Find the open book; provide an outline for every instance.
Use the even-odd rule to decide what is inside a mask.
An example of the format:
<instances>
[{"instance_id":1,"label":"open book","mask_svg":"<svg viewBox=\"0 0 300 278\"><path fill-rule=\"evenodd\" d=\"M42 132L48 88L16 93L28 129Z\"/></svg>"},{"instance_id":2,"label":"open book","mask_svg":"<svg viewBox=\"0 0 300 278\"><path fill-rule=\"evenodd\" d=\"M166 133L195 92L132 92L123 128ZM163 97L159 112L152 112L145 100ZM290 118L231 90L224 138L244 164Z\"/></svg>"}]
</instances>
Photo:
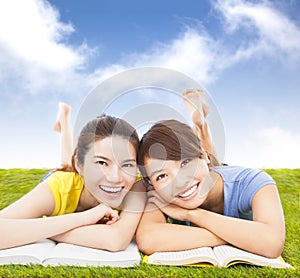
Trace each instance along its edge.
<instances>
[{"instance_id":1,"label":"open book","mask_svg":"<svg viewBox=\"0 0 300 278\"><path fill-rule=\"evenodd\" d=\"M0 250L0 265L9 264L20 264L24 265L29 264L38 264L56 266L62 265L81 266L104 266L127 267L132 267L140 263L141 257L136 243L132 241L125 251L113 252L91 248L79 246L71 244L61 243L56 244L53 240L45 239L32 244L6 249Z\"/></svg>"},{"instance_id":2,"label":"open book","mask_svg":"<svg viewBox=\"0 0 300 278\"><path fill-rule=\"evenodd\" d=\"M145 263L159 265L175 265L180 266L184 265L195 266L211 266L228 267L235 264L250 264L260 266L269 266L275 268L292 268L292 266L284 262L285 261L281 257L273 259L261 256L251 253L245 251L229 245L223 245L212 248L210 247L203 247L189 250L172 252L156 252L148 256L144 256L143 261Z\"/></svg>"}]
</instances>

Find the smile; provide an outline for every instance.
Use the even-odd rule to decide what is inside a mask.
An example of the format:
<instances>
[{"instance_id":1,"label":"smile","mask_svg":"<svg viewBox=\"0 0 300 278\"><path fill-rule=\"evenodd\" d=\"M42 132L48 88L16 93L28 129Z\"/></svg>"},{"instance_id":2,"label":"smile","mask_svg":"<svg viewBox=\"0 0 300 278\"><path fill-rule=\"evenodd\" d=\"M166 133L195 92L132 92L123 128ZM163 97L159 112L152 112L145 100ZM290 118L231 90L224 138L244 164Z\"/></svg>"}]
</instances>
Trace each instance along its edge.
<instances>
[{"instance_id":1,"label":"smile","mask_svg":"<svg viewBox=\"0 0 300 278\"><path fill-rule=\"evenodd\" d=\"M197 184L188 189L181 194L178 195L178 197L184 199L188 199L193 196L193 195L196 191L198 189L199 183L197 183Z\"/></svg>"},{"instance_id":2,"label":"smile","mask_svg":"<svg viewBox=\"0 0 300 278\"><path fill-rule=\"evenodd\" d=\"M103 186L99 186L99 188L105 192L110 193L118 193L122 191L123 187L113 187Z\"/></svg>"}]
</instances>

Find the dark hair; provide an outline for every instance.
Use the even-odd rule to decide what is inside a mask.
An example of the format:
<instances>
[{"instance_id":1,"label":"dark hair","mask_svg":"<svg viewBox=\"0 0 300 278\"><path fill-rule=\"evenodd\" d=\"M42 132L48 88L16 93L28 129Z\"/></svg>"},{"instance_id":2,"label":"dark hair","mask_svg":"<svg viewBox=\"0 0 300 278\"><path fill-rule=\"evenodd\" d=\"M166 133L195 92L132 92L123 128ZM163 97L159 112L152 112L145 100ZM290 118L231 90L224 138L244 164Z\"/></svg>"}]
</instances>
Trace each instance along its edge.
<instances>
[{"instance_id":1,"label":"dark hair","mask_svg":"<svg viewBox=\"0 0 300 278\"><path fill-rule=\"evenodd\" d=\"M201 147L200 140L194 133L191 127L183 123L176 120L164 120L153 125L143 136L140 142L138 157L138 163L142 174L145 178L147 175L144 168L146 158L153 158L163 160L173 160L178 161L187 158L203 158L204 152ZM217 160L210 154L208 154L209 158L213 158L211 165L218 165Z\"/></svg>"},{"instance_id":2,"label":"dark hair","mask_svg":"<svg viewBox=\"0 0 300 278\"><path fill-rule=\"evenodd\" d=\"M108 137L115 136L119 136L125 139L128 139L133 146L137 154L139 145L139 139L138 135L136 131L129 123L122 119L107 115L104 114L88 122L82 129L78 139L77 144L72 157L72 168L68 167L64 167L63 170L68 171L73 171L77 172L75 165L75 157L80 165L84 165L84 161L86 153L90 150L91 144L99 140L104 139Z\"/></svg>"}]
</instances>

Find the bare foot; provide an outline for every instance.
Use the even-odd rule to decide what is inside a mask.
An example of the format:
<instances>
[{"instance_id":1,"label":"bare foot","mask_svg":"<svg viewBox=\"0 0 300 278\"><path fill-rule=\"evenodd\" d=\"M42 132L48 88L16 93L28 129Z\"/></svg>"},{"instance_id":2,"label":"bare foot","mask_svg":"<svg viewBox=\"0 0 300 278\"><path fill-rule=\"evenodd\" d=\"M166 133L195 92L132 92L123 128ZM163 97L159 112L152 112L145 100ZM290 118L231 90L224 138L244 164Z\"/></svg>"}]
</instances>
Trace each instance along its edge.
<instances>
[{"instance_id":1,"label":"bare foot","mask_svg":"<svg viewBox=\"0 0 300 278\"><path fill-rule=\"evenodd\" d=\"M59 102L58 105L58 109L57 120L54 125L53 128L53 130L57 132L61 132L61 122L64 121L68 120L70 115L71 109L72 109L71 106L63 102Z\"/></svg>"},{"instance_id":2,"label":"bare foot","mask_svg":"<svg viewBox=\"0 0 300 278\"><path fill-rule=\"evenodd\" d=\"M198 125L203 125L206 117L209 112L209 108L205 100L205 92L201 89L187 89L187 90L183 92L183 95L184 103L187 109L191 115L193 122Z\"/></svg>"}]
</instances>

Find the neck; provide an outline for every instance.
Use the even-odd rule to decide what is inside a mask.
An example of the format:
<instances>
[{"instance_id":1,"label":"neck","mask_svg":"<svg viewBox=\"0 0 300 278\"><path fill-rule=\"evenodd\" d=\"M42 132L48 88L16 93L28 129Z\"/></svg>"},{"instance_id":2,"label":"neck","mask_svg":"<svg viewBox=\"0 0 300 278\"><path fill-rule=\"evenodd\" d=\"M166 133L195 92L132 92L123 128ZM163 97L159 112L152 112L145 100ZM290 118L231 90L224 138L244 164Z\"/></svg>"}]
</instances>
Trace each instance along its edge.
<instances>
[{"instance_id":1,"label":"neck","mask_svg":"<svg viewBox=\"0 0 300 278\"><path fill-rule=\"evenodd\" d=\"M78 205L76 211L83 211L94 207L100 203L89 193L85 186L82 191Z\"/></svg>"},{"instance_id":2,"label":"neck","mask_svg":"<svg viewBox=\"0 0 300 278\"><path fill-rule=\"evenodd\" d=\"M216 213L223 214L224 210L224 186L223 181L220 175L214 171L210 171L210 173L212 181L212 187L206 198L205 202L201 205L201 208L211 211Z\"/></svg>"}]
</instances>

